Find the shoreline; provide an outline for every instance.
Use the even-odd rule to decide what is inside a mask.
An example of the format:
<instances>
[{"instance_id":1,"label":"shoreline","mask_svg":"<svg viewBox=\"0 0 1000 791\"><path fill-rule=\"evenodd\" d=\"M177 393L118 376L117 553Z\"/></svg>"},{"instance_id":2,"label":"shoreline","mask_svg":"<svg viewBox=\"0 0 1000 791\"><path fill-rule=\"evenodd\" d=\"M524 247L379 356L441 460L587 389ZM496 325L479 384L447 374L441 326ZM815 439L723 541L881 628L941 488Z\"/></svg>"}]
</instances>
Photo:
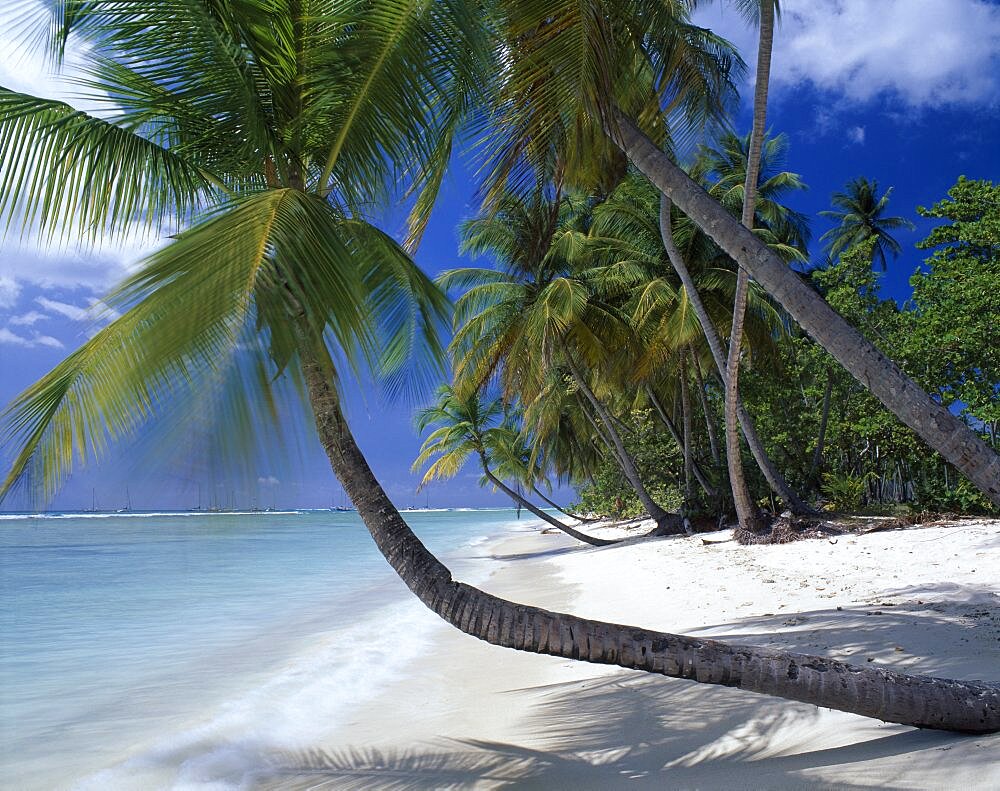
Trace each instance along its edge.
<instances>
[{"instance_id":1,"label":"shoreline","mask_svg":"<svg viewBox=\"0 0 1000 791\"><path fill-rule=\"evenodd\" d=\"M1000 787L1000 735L973 737L908 728L814 706L606 666L517 652L488 645L439 621L430 632L431 645L399 677L366 702L315 751L273 756L274 769L255 779L262 787L299 787L304 777L339 788L422 787L615 788L833 788L886 787L925 789ZM870 660L905 672L995 681L1000 661L1000 520L983 520L769 546L705 545L701 537L722 538L726 533L666 538L601 548L583 546L563 534L542 534L541 527L479 545L486 557L469 558L486 569L481 587L500 596L578 615L675 632L826 655L859 664ZM626 535L621 529L588 525L587 530L605 538Z\"/></svg>"}]
</instances>

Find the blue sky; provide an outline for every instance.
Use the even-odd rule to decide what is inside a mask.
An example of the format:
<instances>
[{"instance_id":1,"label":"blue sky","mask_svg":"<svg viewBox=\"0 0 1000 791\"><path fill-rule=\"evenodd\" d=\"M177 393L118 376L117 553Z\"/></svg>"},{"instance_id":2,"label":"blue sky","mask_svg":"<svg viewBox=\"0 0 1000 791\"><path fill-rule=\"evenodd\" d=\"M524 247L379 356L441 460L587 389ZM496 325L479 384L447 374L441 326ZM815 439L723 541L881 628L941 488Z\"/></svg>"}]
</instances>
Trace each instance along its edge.
<instances>
[{"instance_id":1,"label":"blue sky","mask_svg":"<svg viewBox=\"0 0 1000 791\"><path fill-rule=\"evenodd\" d=\"M931 226L916 216L915 207L940 200L959 175L997 180L1000 172L1000 4L978 0L782 0L783 17L776 33L768 127L790 135L787 168L801 174L810 189L794 198L793 205L811 217L814 241L831 225L815 213L829 207L830 194L860 174L877 180L882 188L893 186L891 209L917 223L917 231L897 234L905 251L884 276L885 292L902 301L909 293L908 279L924 257L913 246ZM94 329L90 307L157 239L112 240L96 251L41 248L31 237L20 241L15 230L0 242L0 402L5 403L64 357ZM327 506L340 500L340 491L314 441L304 438L291 465L263 460L243 479L212 471L204 445L192 447L187 459L160 470L138 451L115 450L104 464L76 473L55 501L54 507L89 507L94 490L101 508L121 507L127 486L135 508L195 505L200 484L203 504L235 500L241 505ZM398 506L425 503L425 495L414 495L417 478L408 472L420 442L411 428L412 404L386 405L370 387L352 390L348 412L362 448ZM460 163L448 176L417 260L431 274L458 264L456 223L475 212L472 175ZM0 64L0 86L68 100L87 110L64 79L48 73L32 54L12 48L10 26L0 26L0 48L19 53ZM506 499L478 487L479 474L470 466L453 481L429 487L431 506L504 505ZM755 62L756 32L746 28L731 4L718 2L698 12L696 20L738 44L749 64ZM743 104L736 124L742 132L749 126L750 108Z\"/></svg>"}]
</instances>

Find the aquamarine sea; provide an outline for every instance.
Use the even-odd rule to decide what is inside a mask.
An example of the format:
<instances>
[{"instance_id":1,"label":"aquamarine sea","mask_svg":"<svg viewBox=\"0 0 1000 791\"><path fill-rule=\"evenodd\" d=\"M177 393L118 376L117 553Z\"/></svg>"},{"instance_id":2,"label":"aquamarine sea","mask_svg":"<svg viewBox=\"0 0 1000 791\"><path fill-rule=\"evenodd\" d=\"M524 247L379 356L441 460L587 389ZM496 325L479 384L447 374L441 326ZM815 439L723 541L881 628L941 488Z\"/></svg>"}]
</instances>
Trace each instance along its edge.
<instances>
[{"instance_id":1,"label":"aquamarine sea","mask_svg":"<svg viewBox=\"0 0 1000 791\"><path fill-rule=\"evenodd\" d=\"M267 750L306 748L342 726L355 708L417 661L438 621L415 600L377 552L365 528L353 512L301 511L296 512L0 515L0 787L15 789L100 789L154 786L173 788L238 788ZM404 515L419 536L466 580L485 573L481 557L486 540L534 526L510 510L413 511Z\"/></svg>"}]
</instances>

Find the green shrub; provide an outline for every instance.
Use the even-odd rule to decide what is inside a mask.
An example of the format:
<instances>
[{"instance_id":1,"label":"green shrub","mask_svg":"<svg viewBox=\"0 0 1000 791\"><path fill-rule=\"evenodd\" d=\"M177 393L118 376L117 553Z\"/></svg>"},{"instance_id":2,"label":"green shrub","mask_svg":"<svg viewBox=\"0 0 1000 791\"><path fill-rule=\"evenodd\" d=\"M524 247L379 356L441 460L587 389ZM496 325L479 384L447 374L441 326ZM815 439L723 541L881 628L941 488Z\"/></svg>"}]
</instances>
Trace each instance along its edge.
<instances>
[{"instance_id":1,"label":"green shrub","mask_svg":"<svg viewBox=\"0 0 1000 791\"><path fill-rule=\"evenodd\" d=\"M865 498L867 482L871 474L857 475L847 472L843 473L829 472L822 475L823 480L822 491L830 500L836 511L856 511L861 508Z\"/></svg>"}]
</instances>

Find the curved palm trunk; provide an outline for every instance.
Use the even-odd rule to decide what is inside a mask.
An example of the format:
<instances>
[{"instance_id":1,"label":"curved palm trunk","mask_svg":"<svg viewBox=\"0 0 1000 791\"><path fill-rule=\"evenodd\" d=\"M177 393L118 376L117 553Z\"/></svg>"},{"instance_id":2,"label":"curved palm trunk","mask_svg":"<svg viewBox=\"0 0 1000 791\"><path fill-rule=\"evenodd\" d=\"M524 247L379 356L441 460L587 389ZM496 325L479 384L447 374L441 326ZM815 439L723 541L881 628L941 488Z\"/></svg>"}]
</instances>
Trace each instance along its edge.
<instances>
[{"instance_id":1,"label":"curved palm trunk","mask_svg":"<svg viewBox=\"0 0 1000 791\"><path fill-rule=\"evenodd\" d=\"M340 408L339 400L331 382L332 366L321 363L313 348L302 348L302 366L318 434L331 465L385 558L413 593L431 610L461 631L495 645L530 652L617 666L701 682L735 687L914 726L978 733L1000 731L1000 685L904 675L878 667L857 667L824 658L670 634L582 618L505 600L453 579L451 573L415 536L384 492L356 444Z\"/></svg>"},{"instance_id":2,"label":"curved palm trunk","mask_svg":"<svg viewBox=\"0 0 1000 791\"><path fill-rule=\"evenodd\" d=\"M577 385L601 420L606 438L610 440L623 472L643 506L661 530L679 533L683 532L682 520L676 515L667 512L653 500L645 488L634 462L618 432L615 428L610 415L587 384L569 349L563 349L572 375Z\"/></svg>"},{"instance_id":3,"label":"curved palm trunk","mask_svg":"<svg viewBox=\"0 0 1000 791\"><path fill-rule=\"evenodd\" d=\"M540 519L577 540L595 546L604 546L614 544L617 540L602 539L586 535L561 522L538 508L528 500L509 487L490 470L484 454L480 454L481 465L486 476L492 483L514 501Z\"/></svg>"},{"instance_id":4,"label":"curved palm trunk","mask_svg":"<svg viewBox=\"0 0 1000 791\"><path fill-rule=\"evenodd\" d=\"M531 490L542 500L549 506L563 514L582 523L588 522L599 521L598 519L591 517L584 517L570 512L557 504L548 497L535 485L531 483Z\"/></svg>"},{"instance_id":5,"label":"curved palm trunk","mask_svg":"<svg viewBox=\"0 0 1000 791\"><path fill-rule=\"evenodd\" d=\"M849 324L762 242L733 218L659 149L623 113L617 112L606 131L636 167L760 284L808 334L904 423L972 481L994 505L1000 506L1000 456L946 408L935 402L896 365Z\"/></svg>"},{"instance_id":6,"label":"curved palm trunk","mask_svg":"<svg viewBox=\"0 0 1000 791\"><path fill-rule=\"evenodd\" d=\"M678 429L665 410L662 403L656 395L651 386L647 382L645 389L647 396L657 415L667 428L678 447L683 448L683 439ZM712 485L696 460L692 460L692 471L696 480L710 499L718 498L718 493Z\"/></svg>"},{"instance_id":7,"label":"curved palm trunk","mask_svg":"<svg viewBox=\"0 0 1000 791\"><path fill-rule=\"evenodd\" d=\"M759 514L749 495L742 464L738 423L738 388L742 341L749 287L749 276L743 266L739 264L729 349L726 365L725 396L725 415L727 459L738 521L741 529L755 531L760 527ZM761 151L764 133L774 22L774 6L772 0L760 0L760 28L752 129L749 143L741 221L744 227L753 230L757 188Z\"/></svg>"},{"instance_id":8,"label":"curved palm trunk","mask_svg":"<svg viewBox=\"0 0 1000 791\"><path fill-rule=\"evenodd\" d=\"M660 207L660 222L661 236L670 261L680 279L703 330L722 382L727 383L726 360L721 341L696 288L685 263L674 242L670 224L671 200L663 194ZM771 461L755 429L752 419L743 406L737 392L738 420L752 454L772 490L776 492L785 505L795 513L802 515L812 513L811 509L800 499Z\"/></svg>"}]
</instances>

